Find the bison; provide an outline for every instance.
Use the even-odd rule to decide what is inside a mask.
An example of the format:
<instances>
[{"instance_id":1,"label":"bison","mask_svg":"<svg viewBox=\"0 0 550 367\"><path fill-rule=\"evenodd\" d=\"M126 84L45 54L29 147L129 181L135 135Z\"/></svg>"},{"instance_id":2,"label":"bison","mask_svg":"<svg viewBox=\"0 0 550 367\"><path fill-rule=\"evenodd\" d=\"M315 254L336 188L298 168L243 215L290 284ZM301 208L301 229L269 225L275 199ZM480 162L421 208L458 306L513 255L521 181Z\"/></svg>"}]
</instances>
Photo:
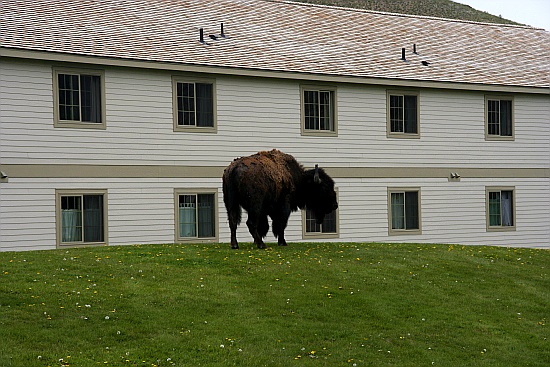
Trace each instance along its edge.
<instances>
[{"instance_id":1,"label":"bison","mask_svg":"<svg viewBox=\"0 0 550 367\"><path fill-rule=\"evenodd\" d=\"M317 222L321 225L325 215L333 211L338 207L333 179L321 168L316 165L314 169L306 170L290 155L274 149L270 151L263 151L250 156L238 158L228 165L223 174L223 192L231 233L231 249L238 249L236 230L241 220L241 206L248 212L247 226L258 248L266 248L263 238L267 235L269 228L267 216L271 216L273 233L278 239L278 245L287 246L284 235L290 213L297 210L306 208L312 211Z\"/></svg>"}]
</instances>

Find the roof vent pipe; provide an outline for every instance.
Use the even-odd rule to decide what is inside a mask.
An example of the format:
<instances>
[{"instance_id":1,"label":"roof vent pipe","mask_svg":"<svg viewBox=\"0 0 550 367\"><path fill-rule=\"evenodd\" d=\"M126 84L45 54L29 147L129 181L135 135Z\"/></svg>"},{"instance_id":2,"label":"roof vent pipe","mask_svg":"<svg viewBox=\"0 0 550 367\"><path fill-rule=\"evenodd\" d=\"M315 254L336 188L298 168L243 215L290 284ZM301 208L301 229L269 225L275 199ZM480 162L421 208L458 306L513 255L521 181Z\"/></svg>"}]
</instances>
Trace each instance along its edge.
<instances>
[{"instance_id":1,"label":"roof vent pipe","mask_svg":"<svg viewBox=\"0 0 550 367\"><path fill-rule=\"evenodd\" d=\"M221 23L220 32L220 36L225 38L226 37L224 33L224 25L225 24Z\"/></svg>"},{"instance_id":2,"label":"roof vent pipe","mask_svg":"<svg viewBox=\"0 0 550 367\"><path fill-rule=\"evenodd\" d=\"M406 61L406 55L405 48L402 48L402 55L401 59L404 61Z\"/></svg>"},{"instance_id":3,"label":"roof vent pipe","mask_svg":"<svg viewBox=\"0 0 550 367\"><path fill-rule=\"evenodd\" d=\"M203 44L205 43L204 38L204 33L203 28L200 28L200 43L204 43Z\"/></svg>"},{"instance_id":4,"label":"roof vent pipe","mask_svg":"<svg viewBox=\"0 0 550 367\"><path fill-rule=\"evenodd\" d=\"M417 44L413 44L413 53L416 54L417 54L416 45Z\"/></svg>"}]
</instances>

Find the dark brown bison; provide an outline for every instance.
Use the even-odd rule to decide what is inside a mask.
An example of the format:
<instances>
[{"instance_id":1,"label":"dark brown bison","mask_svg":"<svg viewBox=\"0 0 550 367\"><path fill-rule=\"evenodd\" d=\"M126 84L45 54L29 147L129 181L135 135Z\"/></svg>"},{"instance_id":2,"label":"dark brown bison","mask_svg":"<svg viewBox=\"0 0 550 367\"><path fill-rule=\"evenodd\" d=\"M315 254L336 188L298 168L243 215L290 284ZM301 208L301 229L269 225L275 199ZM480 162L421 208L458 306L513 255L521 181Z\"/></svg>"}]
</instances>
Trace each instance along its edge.
<instances>
[{"instance_id":1,"label":"dark brown bison","mask_svg":"<svg viewBox=\"0 0 550 367\"><path fill-rule=\"evenodd\" d=\"M260 248L266 248L263 239L267 234L269 229L267 216L271 216L273 233L278 239L278 245L286 246L284 235L290 213L297 210L307 208L312 210L318 223L322 223L325 215L335 210L338 206L332 178L316 165L315 169L305 170L292 156L274 149L270 152L264 151L247 157L237 158L224 170L223 179L223 186L224 202L227 210L231 236L231 248L238 249L238 242L236 236L236 230L241 220L241 207L245 209L248 213L247 225L256 245Z\"/></svg>"}]
</instances>

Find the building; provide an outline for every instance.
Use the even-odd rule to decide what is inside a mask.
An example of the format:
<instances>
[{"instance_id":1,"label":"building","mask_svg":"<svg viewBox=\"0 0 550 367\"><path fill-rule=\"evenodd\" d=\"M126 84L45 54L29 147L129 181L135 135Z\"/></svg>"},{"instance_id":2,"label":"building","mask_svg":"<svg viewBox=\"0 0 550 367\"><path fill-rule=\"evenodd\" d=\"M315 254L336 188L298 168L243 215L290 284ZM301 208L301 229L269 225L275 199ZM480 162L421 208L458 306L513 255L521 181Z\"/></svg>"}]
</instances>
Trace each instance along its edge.
<instances>
[{"instance_id":1,"label":"building","mask_svg":"<svg viewBox=\"0 0 550 367\"><path fill-rule=\"evenodd\" d=\"M321 226L314 226L305 213L292 213L286 233L288 241L338 241L482 244L519 247L550 248L550 32L529 27L489 24L266 0L135 0L36 0L30 1L0 0L0 247L1 251L62 248L72 246L186 242L229 242L229 232L221 189L222 169L236 157L276 148L293 155L307 168L319 164L336 180L340 209ZM237 233L241 242L252 241L244 222Z\"/></svg>"}]
</instances>

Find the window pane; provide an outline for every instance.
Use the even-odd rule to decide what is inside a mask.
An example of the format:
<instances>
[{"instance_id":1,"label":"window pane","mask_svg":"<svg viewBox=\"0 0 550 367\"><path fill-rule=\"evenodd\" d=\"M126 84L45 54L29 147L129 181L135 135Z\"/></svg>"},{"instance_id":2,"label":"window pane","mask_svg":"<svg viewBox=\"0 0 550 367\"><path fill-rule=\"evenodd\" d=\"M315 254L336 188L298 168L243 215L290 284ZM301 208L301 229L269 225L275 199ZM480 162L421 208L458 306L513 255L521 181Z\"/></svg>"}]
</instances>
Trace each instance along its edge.
<instances>
[{"instance_id":1,"label":"window pane","mask_svg":"<svg viewBox=\"0 0 550 367\"><path fill-rule=\"evenodd\" d=\"M196 195L179 195L179 237L196 237Z\"/></svg>"},{"instance_id":2,"label":"window pane","mask_svg":"<svg viewBox=\"0 0 550 367\"><path fill-rule=\"evenodd\" d=\"M500 135L500 126L499 117L500 109L498 100L488 100L487 112L488 134L491 135Z\"/></svg>"},{"instance_id":3,"label":"window pane","mask_svg":"<svg viewBox=\"0 0 550 367\"><path fill-rule=\"evenodd\" d=\"M500 128L501 136L512 136L512 101L508 100L500 100L500 110L499 108L500 115Z\"/></svg>"},{"instance_id":4,"label":"window pane","mask_svg":"<svg viewBox=\"0 0 550 367\"><path fill-rule=\"evenodd\" d=\"M196 83L196 97L197 121L196 125L202 127L214 127L213 101L213 84L208 84Z\"/></svg>"},{"instance_id":5,"label":"window pane","mask_svg":"<svg viewBox=\"0 0 550 367\"><path fill-rule=\"evenodd\" d=\"M177 93L178 115L178 125L182 125L187 126L192 125L196 125L195 116L195 83L177 83Z\"/></svg>"},{"instance_id":6,"label":"window pane","mask_svg":"<svg viewBox=\"0 0 550 367\"><path fill-rule=\"evenodd\" d=\"M501 209L500 192L489 192L489 226L501 226Z\"/></svg>"},{"instance_id":7,"label":"window pane","mask_svg":"<svg viewBox=\"0 0 550 367\"><path fill-rule=\"evenodd\" d=\"M337 232L336 211L332 211L332 212L326 215L323 221L322 226L322 232L325 233L335 233Z\"/></svg>"},{"instance_id":8,"label":"window pane","mask_svg":"<svg viewBox=\"0 0 550 367\"><path fill-rule=\"evenodd\" d=\"M404 193L391 193L391 213L392 229L405 229L405 197Z\"/></svg>"},{"instance_id":9,"label":"window pane","mask_svg":"<svg viewBox=\"0 0 550 367\"><path fill-rule=\"evenodd\" d=\"M305 218L306 222L305 224L306 228L305 229L306 233L321 233L321 226L322 225L318 224L312 211L306 208Z\"/></svg>"},{"instance_id":10,"label":"window pane","mask_svg":"<svg viewBox=\"0 0 550 367\"><path fill-rule=\"evenodd\" d=\"M404 102L403 101L404 96L390 95L390 132L404 132L404 123L403 119L404 114L403 107Z\"/></svg>"},{"instance_id":11,"label":"window pane","mask_svg":"<svg viewBox=\"0 0 550 367\"><path fill-rule=\"evenodd\" d=\"M61 222L62 220L61 229L62 233L61 236L61 242L78 242L82 241L82 215L81 196L61 196Z\"/></svg>"},{"instance_id":12,"label":"window pane","mask_svg":"<svg viewBox=\"0 0 550 367\"><path fill-rule=\"evenodd\" d=\"M319 130L319 96L317 91L304 91L304 115L305 129L315 130Z\"/></svg>"},{"instance_id":13,"label":"window pane","mask_svg":"<svg viewBox=\"0 0 550 367\"><path fill-rule=\"evenodd\" d=\"M215 237L215 221L214 194L197 194L198 202L198 237L202 238L207 237Z\"/></svg>"},{"instance_id":14,"label":"window pane","mask_svg":"<svg viewBox=\"0 0 550 367\"><path fill-rule=\"evenodd\" d=\"M332 110L331 106L332 102L332 92L328 91L320 91L319 94L320 103L319 106L319 114L320 118L319 125L320 130L332 130Z\"/></svg>"},{"instance_id":15,"label":"window pane","mask_svg":"<svg viewBox=\"0 0 550 367\"><path fill-rule=\"evenodd\" d=\"M101 108L101 91L100 76L92 75L80 75L81 95L82 122L88 122L101 123L101 117L102 113Z\"/></svg>"},{"instance_id":16,"label":"window pane","mask_svg":"<svg viewBox=\"0 0 550 367\"><path fill-rule=\"evenodd\" d=\"M502 212L501 214L502 222L502 226L514 226L513 217L513 191L501 191L501 208Z\"/></svg>"},{"instance_id":17,"label":"window pane","mask_svg":"<svg viewBox=\"0 0 550 367\"><path fill-rule=\"evenodd\" d=\"M58 107L59 111L59 120L80 121L79 83L79 75L62 74L58 74L58 91L59 103Z\"/></svg>"},{"instance_id":18,"label":"window pane","mask_svg":"<svg viewBox=\"0 0 550 367\"><path fill-rule=\"evenodd\" d=\"M410 192L405 192L405 206L406 230L419 229L418 203L418 191L412 191Z\"/></svg>"},{"instance_id":19,"label":"window pane","mask_svg":"<svg viewBox=\"0 0 550 367\"><path fill-rule=\"evenodd\" d=\"M404 96L404 106L405 104L404 111L404 132L406 133L417 134L417 96Z\"/></svg>"},{"instance_id":20,"label":"window pane","mask_svg":"<svg viewBox=\"0 0 550 367\"><path fill-rule=\"evenodd\" d=\"M84 242L104 242L104 231L103 208L103 195L83 195L84 207Z\"/></svg>"}]
</instances>

